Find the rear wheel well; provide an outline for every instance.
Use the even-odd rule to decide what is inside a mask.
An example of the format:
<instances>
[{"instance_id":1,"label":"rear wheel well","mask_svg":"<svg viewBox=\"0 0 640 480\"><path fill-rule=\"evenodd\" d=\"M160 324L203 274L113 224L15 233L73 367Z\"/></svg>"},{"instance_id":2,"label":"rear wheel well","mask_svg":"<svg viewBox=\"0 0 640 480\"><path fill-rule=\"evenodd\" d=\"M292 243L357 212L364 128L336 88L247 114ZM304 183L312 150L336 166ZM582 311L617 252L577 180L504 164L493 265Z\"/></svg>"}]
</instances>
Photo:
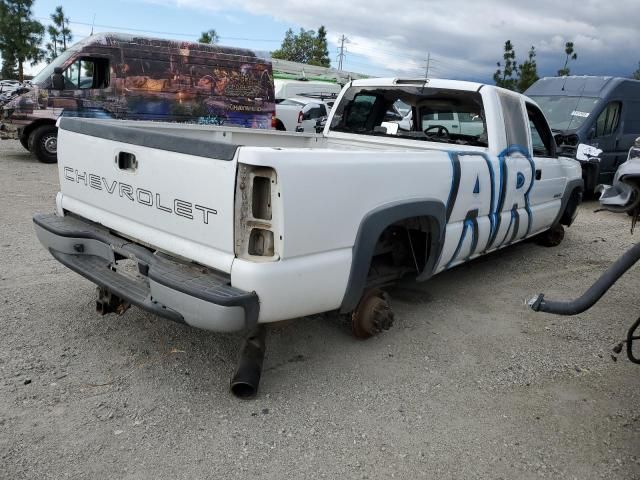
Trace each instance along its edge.
<instances>
[{"instance_id":1,"label":"rear wheel well","mask_svg":"<svg viewBox=\"0 0 640 480\"><path fill-rule=\"evenodd\" d=\"M356 307L364 292L368 289L391 284L405 275L412 274L423 280L431 276L434 270L444 238L444 228L446 224L446 208L443 202L433 199L416 200L412 199L381 206L365 215L360 225L354 243L349 277L340 309L341 314L351 312Z\"/></svg>"},{"instance_id":2,"label":"rear wheel well","mask_svg":"<svg viewBox=\"0 0 640 480\"><path fill-rule=\"evenodd\" d=\"M429 217L421 216L419 217L412 217L398 221L386 227L380 235L375 245L367 277L366 288L376 287L391 283L406 275L413 275L418 276L423 273L430 257L433 253L431 248L433 231Z\"/></svg>"},{"instance_id":3,"label":"rear wheel well","mask_svg":"<svg viewBox=\"0 0 640 480\"><path fill-rule=\"evenodd\" d=\"M275 126L276 130L281 131L286 131L286 129L283 123L280 119L276 118L275 122Z\"/></svg>"}]
</instances>

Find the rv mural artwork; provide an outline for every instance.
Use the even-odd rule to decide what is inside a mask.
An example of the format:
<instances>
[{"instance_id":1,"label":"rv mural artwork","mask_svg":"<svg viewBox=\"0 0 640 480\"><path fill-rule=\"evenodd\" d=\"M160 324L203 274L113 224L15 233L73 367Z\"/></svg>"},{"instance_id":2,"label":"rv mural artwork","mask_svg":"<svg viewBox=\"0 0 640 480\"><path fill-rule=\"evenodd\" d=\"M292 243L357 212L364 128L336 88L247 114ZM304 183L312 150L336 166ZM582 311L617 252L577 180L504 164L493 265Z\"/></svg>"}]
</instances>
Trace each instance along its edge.
<instances>
[{"instance_id":1,"label":"rv mural artwork","mask_svg":"<svg viewBox=\"0 0 640 480\"><path fill-rule=\"evenodd\" d=\"M275 108L271 64L247 50L188 42L156 39L120 34L97 34L77 43L41 71L34 79L32 89L14 98L3 106L2 120L5 127L12 126L20 137L22 129L37 121L54 121L60 116L146 120L249 127L254 128L270 128ZM64 78L64 89L53 89L51 76L60 71Z\"/></svg>"}]
</instances>

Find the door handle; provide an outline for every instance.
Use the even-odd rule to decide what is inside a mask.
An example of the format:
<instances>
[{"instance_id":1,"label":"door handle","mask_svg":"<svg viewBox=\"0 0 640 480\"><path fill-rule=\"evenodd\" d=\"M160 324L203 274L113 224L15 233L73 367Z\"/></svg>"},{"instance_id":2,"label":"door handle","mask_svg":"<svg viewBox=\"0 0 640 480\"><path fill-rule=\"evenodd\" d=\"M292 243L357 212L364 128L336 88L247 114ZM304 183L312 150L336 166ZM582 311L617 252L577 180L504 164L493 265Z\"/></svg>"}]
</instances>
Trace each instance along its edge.
<instances>
[{"instance_id":1,"label":"door handle","mask_svg":"<svg viewBox=\"0 0 640 480\"><path fill-rule=\"evenodd\" d=\"M536 169L535 174L535 178L536 180L540 180L541 178L541 169Z\"/></svg>"},{"instance_id":2,"label":"door handle","mask_svg":"<svg viewBox=\"0 0 640 480\"><path fill-rule=\"evenodd\" d=\"M457 125L451 125L452 128L456 128L459 126Z\"/></svg>"}]
</instances>

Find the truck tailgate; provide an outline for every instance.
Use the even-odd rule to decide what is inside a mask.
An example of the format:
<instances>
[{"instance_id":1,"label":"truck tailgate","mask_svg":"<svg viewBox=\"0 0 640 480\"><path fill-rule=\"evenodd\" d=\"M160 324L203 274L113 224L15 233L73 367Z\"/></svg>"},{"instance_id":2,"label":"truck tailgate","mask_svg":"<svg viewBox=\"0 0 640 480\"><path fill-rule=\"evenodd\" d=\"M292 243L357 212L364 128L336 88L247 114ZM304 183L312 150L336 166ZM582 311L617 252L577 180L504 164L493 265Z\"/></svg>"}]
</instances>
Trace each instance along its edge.
<instances>
[{"instance_id":1,"label":"truck tailgate","mask_svg":"<svg viewBox=\"0 0 640 480\"><path fill-rule=\"evenodd\" d=\"M206 132L177 128L137 127L130 122L98 121L64 118L59 123L58 152L62 208L105 226L124 235L154 247L198 262L226 272L230 271L234 255L234 199L236 168L235 153L237 146L206 139Z\"/></svg>"}]
</instances>

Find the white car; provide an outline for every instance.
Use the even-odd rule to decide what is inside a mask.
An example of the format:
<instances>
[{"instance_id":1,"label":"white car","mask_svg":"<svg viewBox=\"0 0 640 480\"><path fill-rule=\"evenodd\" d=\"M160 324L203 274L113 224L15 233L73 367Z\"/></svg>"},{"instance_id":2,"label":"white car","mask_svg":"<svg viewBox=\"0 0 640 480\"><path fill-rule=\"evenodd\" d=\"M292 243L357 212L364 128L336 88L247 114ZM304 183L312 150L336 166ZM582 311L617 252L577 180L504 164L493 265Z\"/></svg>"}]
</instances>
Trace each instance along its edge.
<instances>
[{"instance_id":1,"label":"white car","mask_svg":"<svg viewBox=\"0 0 640 480\"><path fill-rule=\"evenodd\" d=\"M312 133L316 132L316 126L319 120L327 117L338 95L330 94L308 94L310 95L292 97L276 104L276 129L281 130Z\"/></svg>"},{"instance_id":2,"label":"white car","mask_svg":"<svg viewBox=\"0 0 640 480\"><path fill-rule=\"evenodd\" d=\"M14 91L21 86L20 82L16 80L1 80L0 83L0 93L9 93Z\"/></svg>"},{"instance_id":3,"label":"white car","mask_svg":"<svg viewBox=\"0 0 640 480\"><path fill-rule=\"evenodd\" d=\"M298 96L305 96L312 94L338 95L342 89L340 85L333 82L305 80L279 79L274 79L274 90L276 101Z\"/></svg>"}]
</instances>

